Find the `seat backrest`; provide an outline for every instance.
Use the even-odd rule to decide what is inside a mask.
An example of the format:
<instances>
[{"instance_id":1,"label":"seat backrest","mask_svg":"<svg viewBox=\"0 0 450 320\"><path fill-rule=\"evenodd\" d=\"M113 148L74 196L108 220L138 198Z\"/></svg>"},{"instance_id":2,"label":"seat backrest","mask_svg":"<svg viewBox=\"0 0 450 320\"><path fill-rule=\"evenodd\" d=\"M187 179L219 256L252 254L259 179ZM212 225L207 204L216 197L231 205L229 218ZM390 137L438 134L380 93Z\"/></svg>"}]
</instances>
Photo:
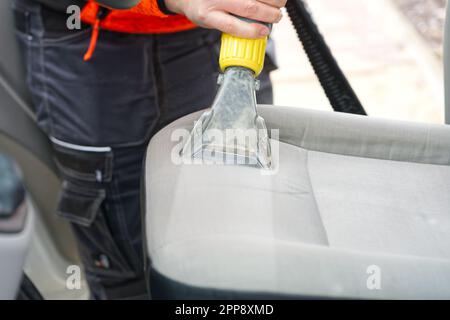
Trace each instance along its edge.
<instances>
[{"instance_id":1,"label":"seat backrest","mask_svg":"<svg viewBox=\"0 0 450 320\"><path fill-rule=\"evenodd\" d=\"M0 2L0 112L0 132L9 136L14 140L21 144L35 154L48 166L53 169L54 165L50 155L48 147L48 140L34 122L34 116L32 110L32 104L26 81L26 72L22 58L22 54L15 36L14 17L12 9L13 0L4 0Z\"/></svg>"},{"instance_id":2,"label":"seat backrest","mask_svg":"<svg viewBox=\"0 0 450 320\"><path fill-rule=\"evenodd\" d=\"M25 102L30 103L29 96L25 80L25 69L23 65L19 48L15 38L14 23L12 11L12 0L2 0L0 3L0 49L1 47L0 56L0 74L14 89L17 93Z\"/></svg>"}]
</instances>

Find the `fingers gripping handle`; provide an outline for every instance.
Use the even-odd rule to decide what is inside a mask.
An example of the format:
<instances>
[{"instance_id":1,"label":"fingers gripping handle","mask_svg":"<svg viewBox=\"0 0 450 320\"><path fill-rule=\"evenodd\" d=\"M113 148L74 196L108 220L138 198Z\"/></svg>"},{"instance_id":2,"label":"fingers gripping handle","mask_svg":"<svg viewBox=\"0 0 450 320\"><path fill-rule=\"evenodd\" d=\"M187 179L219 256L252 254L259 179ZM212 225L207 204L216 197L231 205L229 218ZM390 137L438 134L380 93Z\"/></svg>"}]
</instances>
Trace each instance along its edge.
<instances>
[{"instance_id":1,"label":"fingers gripping handle","mask_svg":"<svg viewBox=\"0 0 450 320\"><path fill-rule=\"evenodd\" d=\"M235 66L248 68L254 72L256 78L261 72L264 65L265 53L268 37L257 39L248 39L236 37L229 34L224 33L222 34L221 47L219 61L220 67L223 73L227 67ZM240 18L249 22L255 22L248 19ZM271 24L267 26L271 29Z\"/></svg>"}]
</instances>

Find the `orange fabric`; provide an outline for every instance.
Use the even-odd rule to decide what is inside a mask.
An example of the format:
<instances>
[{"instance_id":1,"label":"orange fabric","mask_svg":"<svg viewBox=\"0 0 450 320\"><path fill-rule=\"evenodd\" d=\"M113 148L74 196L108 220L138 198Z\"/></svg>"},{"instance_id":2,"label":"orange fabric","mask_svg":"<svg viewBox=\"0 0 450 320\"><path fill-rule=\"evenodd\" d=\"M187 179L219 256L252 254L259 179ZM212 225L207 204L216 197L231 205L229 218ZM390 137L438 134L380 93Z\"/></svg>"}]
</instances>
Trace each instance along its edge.
<instances>
[{"instance_id":1,"label":"orange fabric","mask_svg":"<svg viewBox=\"0 0 450 320\"><path fill-rule=\"evenodd\" d=\"M128 10L111 10L105 18L100 21L100 28L112 31L128 33L146 34L161 33L170 33L192 29L197 27L184 16L180 15L166 15L159 10L156 0L143 0L135 7ZM99 5L92 1L83 8L81 14L81 18L83 22L90 24L95 24L97 16Z\"/></svg>"},{"instance_id":2,"label":"orange fabric","mask_svg":"<svg viewBox=\"0 0 450 320\"><path fill-rule=\"evenodd\" d=\"M87 51L84 56L83 60L86 61L90 60L95 50L95 49L98 39L100 27L99 28L100 23L100 19L96 19L96 20L93 26L93 29L89 46Z\"/></svg>"},{"instance_id":3,"label":"orange fabric","mask_svg":"<svg viewBox=\"0 0 450 320\"><path fill-rule=\"evenodd\" d=\"M160 11L157 1L153 0L142 0L138 5L131 9L130 8L130 12L159 17L167 17L169 16Z\"/></svg>"}]
</instances>

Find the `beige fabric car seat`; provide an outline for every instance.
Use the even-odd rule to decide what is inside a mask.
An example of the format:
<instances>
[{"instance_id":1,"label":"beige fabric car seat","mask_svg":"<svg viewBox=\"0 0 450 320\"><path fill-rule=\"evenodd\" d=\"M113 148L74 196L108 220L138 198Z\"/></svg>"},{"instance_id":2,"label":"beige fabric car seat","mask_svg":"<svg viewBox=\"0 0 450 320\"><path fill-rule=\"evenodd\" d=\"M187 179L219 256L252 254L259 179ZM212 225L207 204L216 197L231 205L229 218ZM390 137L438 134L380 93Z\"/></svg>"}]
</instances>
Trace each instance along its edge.
<instances>
[{"instance_id":1,"label":"beige fabric car seat","mask_svg":"<svg viewBox=\"0 0 450 320\"><path fill-rule=\"evenodd\" d=\"M155 298L354 298L450 298L450 130L448 126L394 121L351 115L284 107L261 106L258 111L265 119L269 129L279 129L279 146L273 143L277 171L269 176L252 167L174 164L172 156L181 143L177 139L176 129L191 129L200 114L196 113L178 120L159 132L150 142L145 167L147 253L151 259L151 290Z\"/></svg>"}]
</instances>

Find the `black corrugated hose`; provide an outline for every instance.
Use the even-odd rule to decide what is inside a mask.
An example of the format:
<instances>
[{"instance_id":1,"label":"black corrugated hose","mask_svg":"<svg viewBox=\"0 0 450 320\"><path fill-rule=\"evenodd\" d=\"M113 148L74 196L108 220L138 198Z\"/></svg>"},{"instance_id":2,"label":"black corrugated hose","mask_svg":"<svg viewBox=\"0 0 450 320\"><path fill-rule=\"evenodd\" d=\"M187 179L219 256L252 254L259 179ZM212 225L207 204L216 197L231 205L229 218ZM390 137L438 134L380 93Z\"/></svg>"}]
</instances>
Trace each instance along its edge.
<instances>
[{"instance_id":1,"label":"black corrugated hose","mask_svg":"<svg viewBox=\"0 0 450 320\"><path fill-rule=\"evenodd\" d=\"M331 105L335 111L363 115L367 115L362 105L359 100L338 64L320 32L303 0L288 0L286 6L287 11L305 51L326 95Z\"/></svg>"}]
</instances>

